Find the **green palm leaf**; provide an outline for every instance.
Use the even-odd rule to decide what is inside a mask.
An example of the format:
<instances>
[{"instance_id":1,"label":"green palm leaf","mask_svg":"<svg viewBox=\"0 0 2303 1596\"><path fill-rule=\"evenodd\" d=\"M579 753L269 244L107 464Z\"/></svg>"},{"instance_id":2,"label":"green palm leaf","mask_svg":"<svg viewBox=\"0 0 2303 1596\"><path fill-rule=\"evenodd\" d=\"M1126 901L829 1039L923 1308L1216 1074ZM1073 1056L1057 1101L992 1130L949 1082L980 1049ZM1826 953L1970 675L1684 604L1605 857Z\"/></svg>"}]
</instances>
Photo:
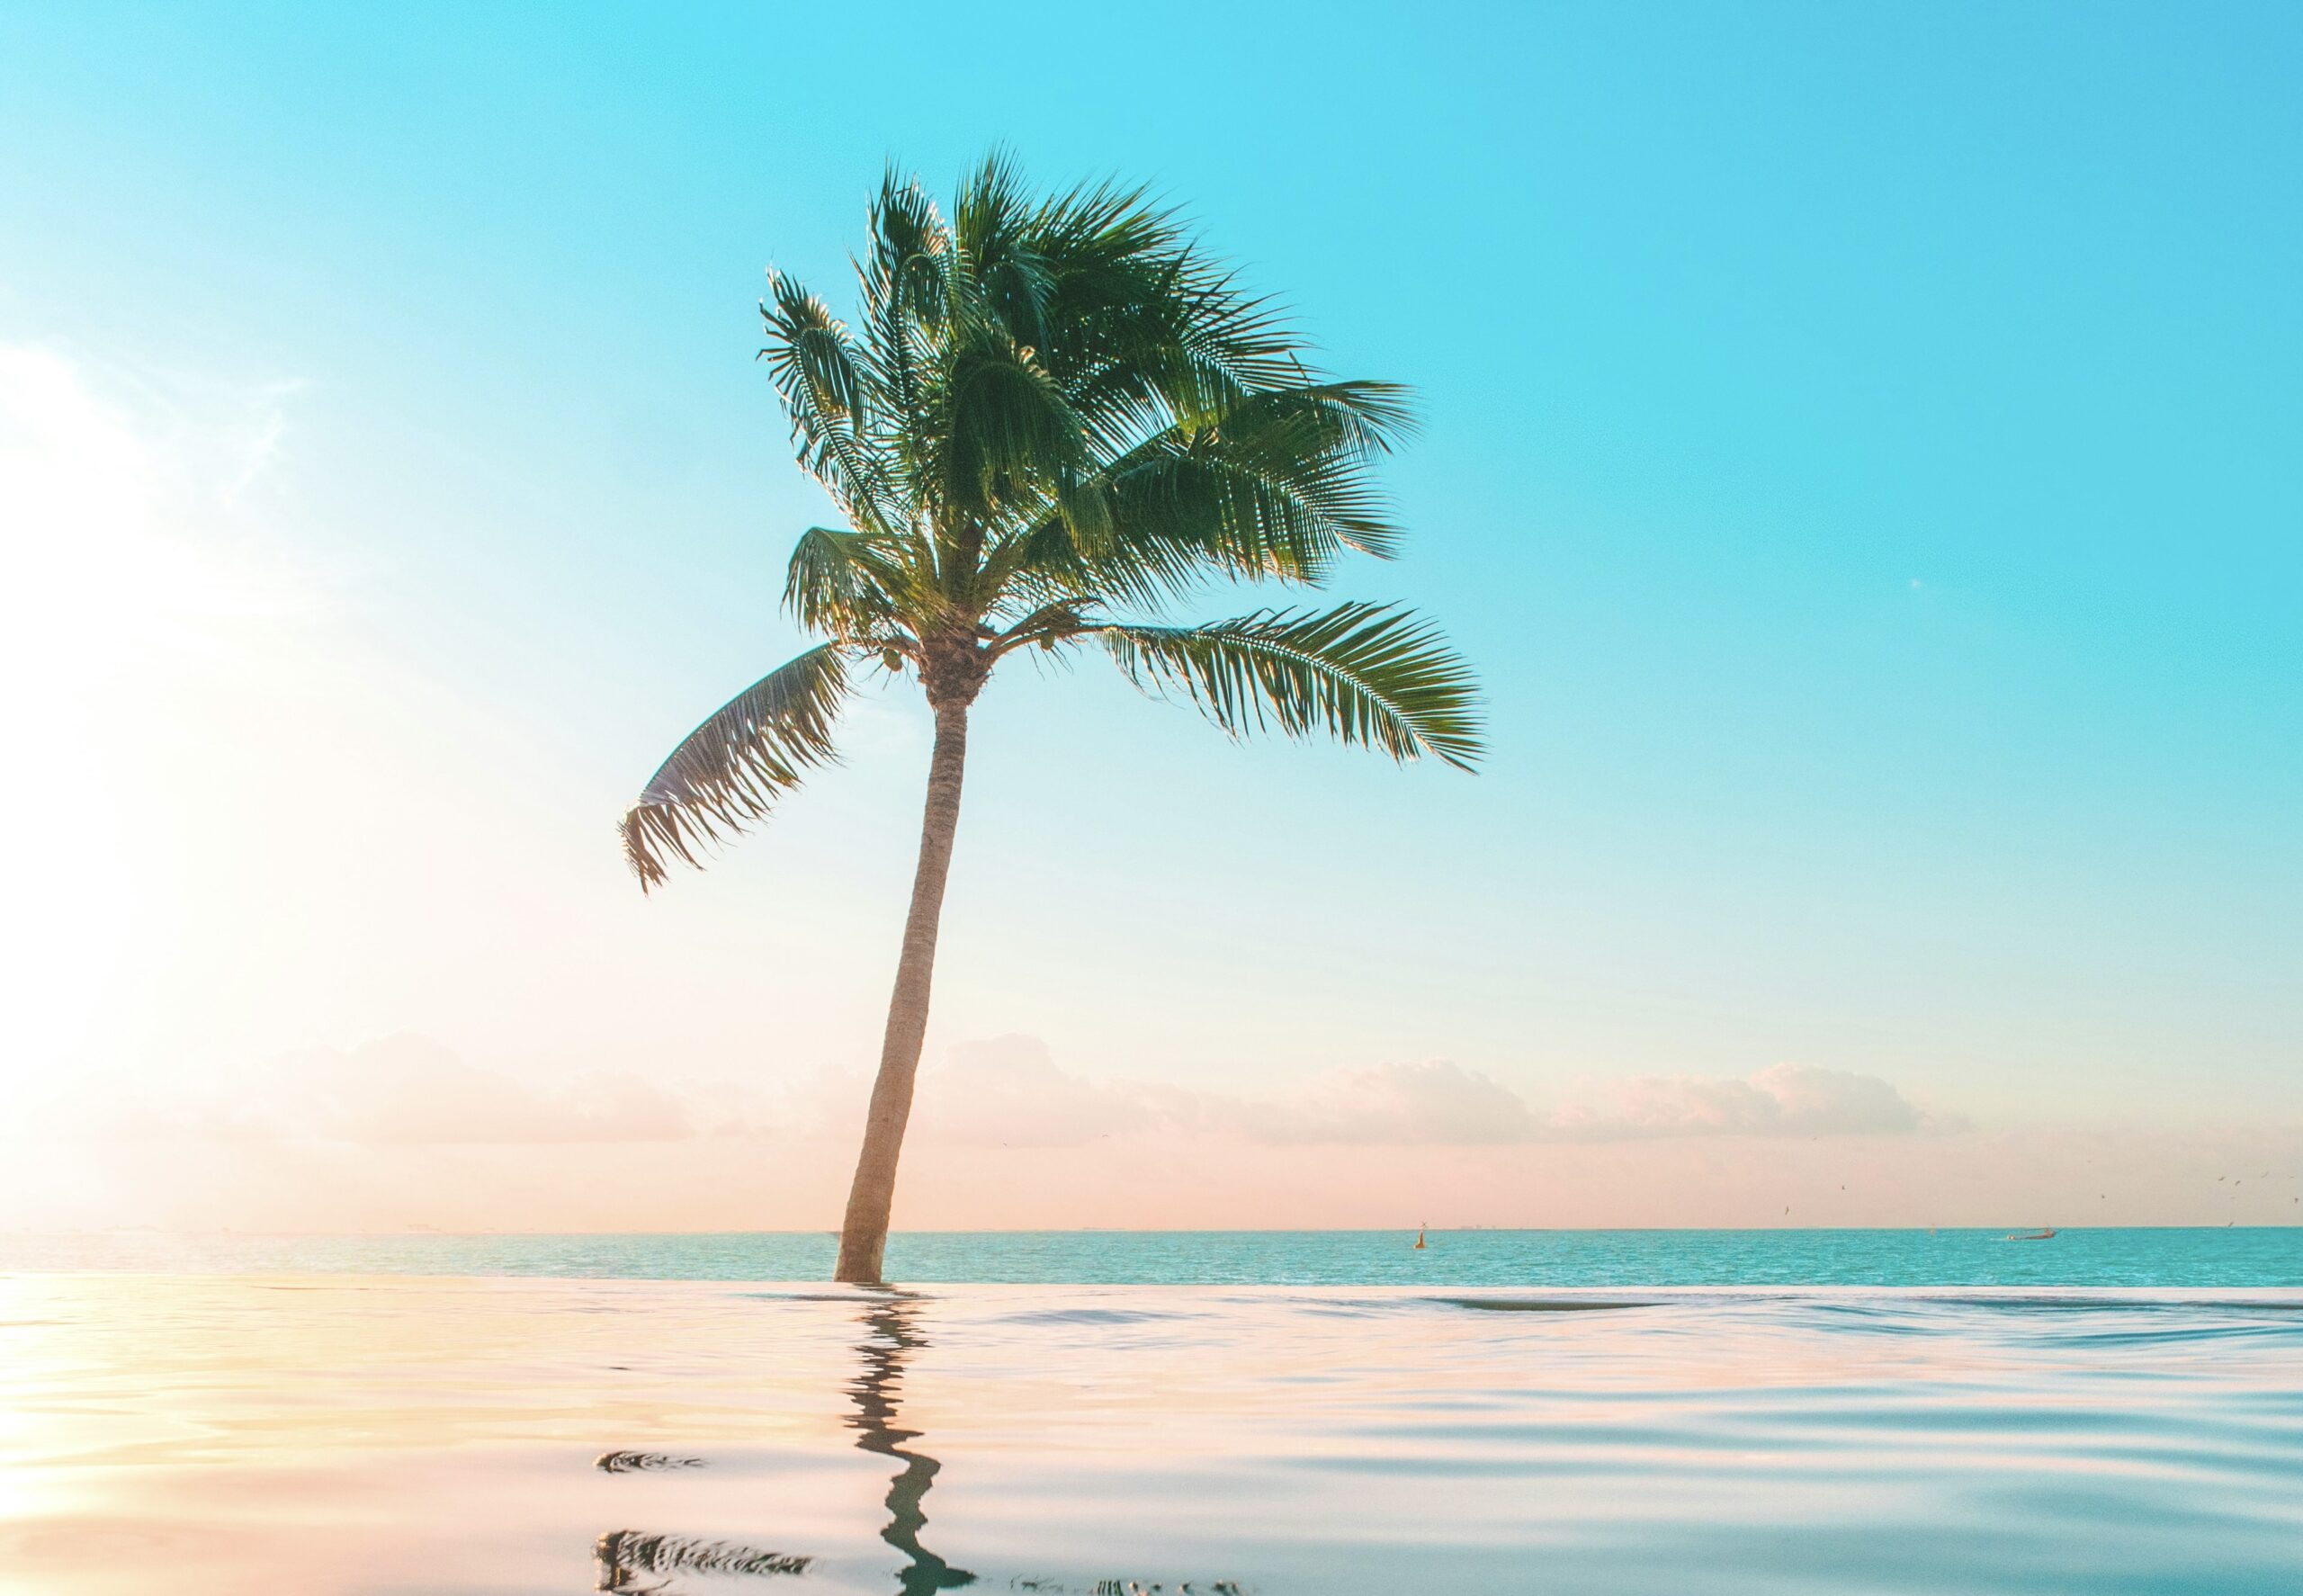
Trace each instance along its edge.
<instances>
[{"instance_id":1,"label":"green palm leaf","mask_svg":"<svg viewBox=\"0 0 2303 1596\"><path fill-rule=\"evenodd\" d=\"M842 641L878 645L889 641L898 629L897 601L907 590L908 576L900 553L892 553L866 534L833 528L811 527L797 540L788 564L784 600L786 612L802 626Z\"/></svg>"},{"instance_id":2,"label":"green palm leaf","mask_svg":"<svg viewBox=\"0 0 2303 1596\"><path fill-rule=\"evenodd\" d=\"M798 785L805 769L834 758L829 731L847 692L846 667L834 644L825 644L799 655L740 694L689 734L666 760L620 821L626 859L646 890L663 882L672 857L700 867L695 849L744 830L766 816L777 797Z\"/></svg>"},{"instance_id":3,"label":"green palm leaf","mask_svg":"<svg viewBox=\"0 0 2303 1596\"><path fill-rule=\"evenodd\" d=\"M1351 602L1323 612L1267 611L1191 628L1113 623L1083 629L1081 635L1098 636L1129 678L1146 691L1178 690L1234 737L1271 727L1298 738L1323 729L1346 744L1373 747L1402 762L1428 754L1465 769L1482 754L1481 722L1473 673L1429 623L1398 606Z\"/></svg>"},{"instance_id":4,"label":"green palm leaf","mask_svg":"<svg viewBox=\"0 0 2303 1596\"><path fill-rule=\"evenodd\" d=\"M1319 583L1346 549L1390 558L1401 538L1370 466L1413 426L1404 390L1394 384L1363 381L1302 384L1247 396L1211 426L1170 426L1123 453L1085 481L1071 486L1049 515L1002 542L987 564L997 580L1014 580L1028 597L1101 596L1132 605L1160 605L1214 577Z\"/></svg>"},{"instance_id":5,"label":"green palm leaf","mask_svg":"<svg viewBox=\"0 0 2303 1596\"><path fill-rule=\"evenodd\" d=\"M783 400L801 464L827 489L849 519L864 528L881 529L902 518L893 511L885 462L873 445L874 423L864 363L848 329L815 297L787 274L771 273L770 298L760 305L767 342L760 352Z\"/></svg>"}]
</instances>

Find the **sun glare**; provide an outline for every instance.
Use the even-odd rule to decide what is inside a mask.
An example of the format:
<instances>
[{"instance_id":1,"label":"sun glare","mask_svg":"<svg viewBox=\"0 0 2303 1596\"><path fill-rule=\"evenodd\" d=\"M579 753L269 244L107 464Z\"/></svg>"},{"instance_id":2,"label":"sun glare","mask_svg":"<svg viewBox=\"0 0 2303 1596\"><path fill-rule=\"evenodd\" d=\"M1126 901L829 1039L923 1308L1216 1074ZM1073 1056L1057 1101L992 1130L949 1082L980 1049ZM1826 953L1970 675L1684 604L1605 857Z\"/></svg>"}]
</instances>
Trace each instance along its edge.
<instances>
[{"instance_id":1,"label":"sun glare","mask_svg":"<svg viewBox=\"0 0 2303 1596\"><path fill-rule=\"evenodd\" d=\"M12 900L12 973L22 990L1 1054L24 1077L79 1054L134 921L148 908L144 889L110 840L129 820L125 800L166 734L179 734L197 695L181 668L185 659L232 649L293 607L291 588L250 553L236 503L267 459L277 435L276 405L252 425L233 405L213 417L156 387L50 347L0 345L0 527L6 530L10 578L0 608L0 667L27 690L8 694L0 748L6 817L15 835L69 838L72 844L22 850Z\"/></svg>"}]
</instances>

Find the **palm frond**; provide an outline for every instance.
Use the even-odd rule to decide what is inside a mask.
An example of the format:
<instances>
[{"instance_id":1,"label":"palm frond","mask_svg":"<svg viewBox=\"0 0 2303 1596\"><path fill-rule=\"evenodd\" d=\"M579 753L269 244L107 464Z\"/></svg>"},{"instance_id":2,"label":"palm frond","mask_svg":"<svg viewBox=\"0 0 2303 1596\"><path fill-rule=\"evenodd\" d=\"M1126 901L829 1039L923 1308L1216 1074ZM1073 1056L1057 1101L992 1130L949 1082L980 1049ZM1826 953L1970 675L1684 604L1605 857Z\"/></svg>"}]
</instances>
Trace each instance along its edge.
<instances>
[{"instance_id":1,"label":"palm frond","mask_svg":"<svg viewBox=\"0 0 2303 1596\"><path fill-rule=\"evenodd\" d=\"M1180 261L1175 291L1186 312L1177 327L1176 346L1181 363L1170 389L1197 396L1197 408L1185 409L1186 415L1212 415L1241 395L1301 384L1309 379L1304 341L1277 299L1244 292L1234 273L1192 251Z\"/></svg>"},{"instance_id":2,"label":"palm frond","mask_svg":"<svg viewBox=\"0 0 2303 1596\"><path fill-rule=\"evenodd\" d=\"M743 831L765 818L781 794L797 785L807 769L834 758L829 731L847 690L846 667L835 644L824 644L799 655L740 694L689 734L660 767L620 821L626 859L646 890L661 883L673 857L701 868L695 849Z\"/></svg>"},{"instance_id":3,"label":"palm frond","mask_svg":"<svg viewBox=\"0 0 2303 1596\"><path fill-rule=\"evenodd\" d=\"M977 303L970 308L1024 347L1035 348L1048 342L1052 327L1048 314L1053 279L1035 224L1035 208L1014 158L1006 151L994 151L962 185L954 204L951 233L960 265Z\"/></svg>"},{"instance_id":4,"label":"palm frond","mask_svg":"<svg viewBox=\"0 0 2303 1596\"><path fill-rule=\"evenodd\" d=\"M863 359L848 330L819 299L786 273L773 273L769 297L760 307L768 341L761 352L786 411L801 464L823 485L850 520L864 527L883 531L904 519L889 502L888 471L876 455Z\"/></svg>"},{"instance_id":5,"label":"palm frond","mask_svg":"<svg viewBox=\"0 0 2303 1596\"><path fill-rule=\"evenodd\" d=\"M1271 727L1298 738L1323 729L1346 744L1370 746L1402 761L1429 754L1460 768L1470 768L1482 752L1481 724L1473 675L1430 623L1397 606L1350 602L1322 612L1266 611L1192 628L1114 623L1083 632L1100 638L1125 674L1144 691L1178 690L1233 737Z\"/></svg>"},{"instance_id":6,"label":"palm frond","mask_svg":"<svg viewBox=\"0 0 2303 1596\"><path fill-rule=\"evenodd\" d=\"M1063 377L1083 390L1091 385L1124 406L1153 399L1176 416L1209 415L1244 393L1304 381L1301 341L1275 301L1242 291L1232 272L1199 252L1178 211L1152 200L1144 190L1106 183L1078 187L1046 202L1033 222L1032 243L1045 265L1050 321L1093 330L1093 337L1078 344Z\"/></svg>"},{"instance_id":7,"label":"palm frond","mask_svg":"<svg viewBox=\"0 0 2303 1596\"><path fill-rule=\"evenodd\" d=\"M892 475L909 487L910 502L919 501L931 422L926 408L927 369L932 360L949 288L953 250L948 229L918 179L902 177L892 166L868 218L872 247L855 264L863 294L865 334L859 356L879 401L878 431L891 458Z\"/></svg>"},{"instance_id":8,"label":"palm frond","mask_svg":"<svg viewBox=\"0 0 2303 1596\"><path fill-rule=\"evenodd\" d=\"M1389 558L1400 537L1372 471L1373 460L1413 425L1404 389L1381 382L1313 383L1248 396L1216 424L1191 431L1178 425L1146 439L1075 486L1040 521L1004 540L990 562L999 580L1017 579L1026 601L1055 595L1099 597L1120 605L1157 605L1213 577L1318 583L1346 548Z\"/></svg>"},{"instance_id":9,"label":"palm frond","mask_svg":"<svg viewBox=\"0 0 2303 1596\"><path fill-rule=\"evenodd\" d=\"M799 624L844 641L883 642L895 627L897 605L910 582L899 553L882 548L880 539L849 530L811 526L796 541L787 569L783 605Z\"/></svg>"},{"instance_id":10,"label":"palm frond","mask_svg":"<svg viewBox=\"0 0 2303 1596\"><path fill-rule=\"evenodd\" d=\"M963 352L951 363L942 443L945 452L942 488L949 502L964 512L988 518L997 516L1017 496L1043 492L1062 472L1077 470L1085 462L1086 429L1061 385L1030 349L987 344Z\"/></svg>"}]
</instances>

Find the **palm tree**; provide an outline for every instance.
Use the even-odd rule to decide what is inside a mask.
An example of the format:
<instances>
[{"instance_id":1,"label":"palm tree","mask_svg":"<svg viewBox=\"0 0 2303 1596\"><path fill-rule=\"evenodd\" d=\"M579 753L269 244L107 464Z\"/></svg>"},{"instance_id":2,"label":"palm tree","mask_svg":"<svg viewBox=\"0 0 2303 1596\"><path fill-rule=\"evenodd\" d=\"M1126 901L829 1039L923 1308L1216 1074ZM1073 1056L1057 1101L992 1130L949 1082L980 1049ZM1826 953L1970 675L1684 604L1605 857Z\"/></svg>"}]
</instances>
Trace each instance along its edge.
<instances>
[{"instance_id":1,"label":"palm tree","mask_svg":"<svg viewBox=\"0 0 2303 1596\"><path fill-rule=\"evenodd\" d=\"M771 273L762 353L789 417L799 462L827 490L844 525L803 532L790 559L784 604L794 621L826 638L738 695L681 742L622 819L624 850L644 890L663 883L667 867L764 820L777 799L832 755L834 721L865 672L917 679L936 727L919 859L866 1128L841 1235L837 1279L876 1282L927 1020L938 926L960 807L970 708L995 668L1018 651L1100 648L1140 689L1186 695L1226 732L1328 733L1405 761L1426 754L1466 769L1481 749L1473 677L1429 623L1398 606L1351 602L1323 610L1272 608L1192 626L1156 618L1213 578L1318 585L1347 550L1389 557L1400 542L1369 470L1410 426L1405 391L1394 383L1324 380L1280 313L1202 252L1174 215L1138 192L1099 184L1035 200L1006 158L994 156L962 184L949 216L892 170L870 211L856 322L847 324L789 274Z\"/></svg>"}]
</instances>

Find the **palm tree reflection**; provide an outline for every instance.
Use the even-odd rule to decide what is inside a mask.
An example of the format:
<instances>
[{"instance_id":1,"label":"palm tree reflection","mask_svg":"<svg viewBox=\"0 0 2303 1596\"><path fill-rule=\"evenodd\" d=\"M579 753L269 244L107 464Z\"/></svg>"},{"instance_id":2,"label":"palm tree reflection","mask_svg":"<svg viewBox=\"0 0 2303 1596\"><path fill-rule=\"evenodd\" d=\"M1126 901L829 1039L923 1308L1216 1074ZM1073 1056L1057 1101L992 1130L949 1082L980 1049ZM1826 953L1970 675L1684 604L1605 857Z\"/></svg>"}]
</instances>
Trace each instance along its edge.
<instances>
[{"instance_id":1,"label":"palm tree reflection","mask_svg":"<svg viewBox=\"0 0 2303 1596\"><path fill-rule=\"evenodd\" d=\"M919 1536L927 1520L922 1503L942 1464L908 1446L924 1432L901 1428L898 1420L904 1364L909 1354L928 1345L917 1326L919 1299L894 1288L880 1287L867 1303L860 1320L869 1333L856 1346L864 1367L847 1385L853 1411L842 1421L857 1433L856 1448L901 1463L884 1501L891 1516L880 1538L908 1559L898 1575L898 1596L924 1596L978 1583L977 1574L954 1566L922 1546ZM817 1560L811 1555L785 1553L745 1543L621 1529L601 1536L594 1547L599 1568L596 1590L615 1596L674 1596L678 1588L662 1576L693 1574L775 1576L805 1574ZM1173 1591L1179 1596L1242 1596L1232 1580L1174 1584L1098 1577L1091 1585L1038 1579L1014 1581L1018 1589L1103 1596L1138 1591ZM609 1474L695 1466L701 1460L669 1455L621 1451L604 1454L595 1465Z\"/></svg>"},{"instance_id":2,"label":"palm tree reflection","mask_svg":"<svg viewBox=\"0 0 2303 1596\"><path fill-rule=\"evenodd\" d=\"M901 1294L891 1291L866 1309L862 1318L872 1332L858 1347L865 1370L848 1387L855 1412L845 1422L859 1431L857 1448L901 1461L905 1466L893 1477L885 1503L892 1516L881 1538L910 1559L899 1577L900 1596L920 1596L974 1583L976 1574L953 1566L920 1545L919 1533L927 1520L921 1503L941 1466L937 1460L904 1446L923 1433L897 1427L898 1407L905 1355L927 1344L915 1327L916 1306Z\"/></svg>"}]
</instances>

